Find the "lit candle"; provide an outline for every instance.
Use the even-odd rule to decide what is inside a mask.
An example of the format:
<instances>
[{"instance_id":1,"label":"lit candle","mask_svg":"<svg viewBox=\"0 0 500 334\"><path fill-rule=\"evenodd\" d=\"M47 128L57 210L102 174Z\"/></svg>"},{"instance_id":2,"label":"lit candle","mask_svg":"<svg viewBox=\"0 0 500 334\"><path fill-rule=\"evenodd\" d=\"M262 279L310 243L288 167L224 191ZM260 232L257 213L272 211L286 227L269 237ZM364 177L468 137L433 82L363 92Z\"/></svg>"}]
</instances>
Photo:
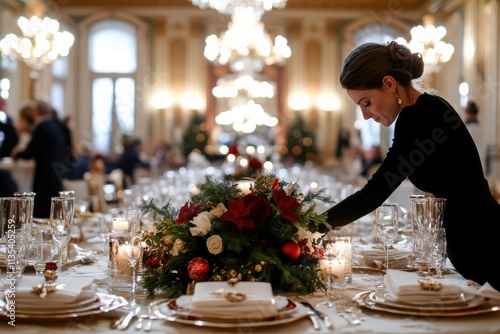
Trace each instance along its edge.
<instances>
[{"instance_id":1,"label":"lit candle","mask_svg":"<svg viewBox=\"0 0 500 334\"><path fill-rule=\"evenodd\" d=\"M346 270L346 264L345 260L341 258L338 258L330 262L330 273L334 275L333 282L336 283L343 283L344 281Z\"/></svg>"},{"instance_id":2,"label":"lit candle","mask_svg":"<svg viewBox=\"0 0 500 334\"><path fill-rule=\"evenodd\" d=\"M251 189L250 189L253 184L253 182L251 181L239 181L238 184L239 189L243 192L244 195L246 195L250 193L251 191Z\"/></svg>"},{"instance_id":3,"label":"lit candle","mask_svg":"<svg viewBox=\"0 0 500 334\"><path fill-rule=\"evenodd\" d=\"M337 248L337 254L338 254L336 259L342 259L345 264L345 276L350 283L352 280L352 238L350 237L336 237L335 247Z\"/></svg>"},{"instance_id":4,"label":"lit candle","mask_svg":"<svg viewBox=\"0 0 500 334\"><path fill-rule=\"evenodd\" d=\"M112 223L112 230L115 232L125 231L129 229L129 225L128 221L124 218L118 217L120 218L113 218Z\"/></svg>"},{"instance_id":5,"label":"lit candle","mask_svg":"<svg viewBox=\"0 0 500 334\"><path fill-rule=\"evenodd\" d=\"M119 245L118 248L115 259L116 263L116 269L118 273L119 276L130 276L132 272L130 266L130 264L127 259L126 254L131 251L131 246L129 245Z\"/></svg>"},{"instance_id":6,"label":"lit candle","mask_svg":"<svg viewBox=\"0 0 500 334\"><path fill-rule=\"evenodd\" d=\"M320 268L326 277L326 281L333 284L338 283L343 285L345 277L345 272L346 272L345 268L346 262L342 259L336 258L332 260L326 258L322 258L319 262Z\"/></svg>"}]
</instances>

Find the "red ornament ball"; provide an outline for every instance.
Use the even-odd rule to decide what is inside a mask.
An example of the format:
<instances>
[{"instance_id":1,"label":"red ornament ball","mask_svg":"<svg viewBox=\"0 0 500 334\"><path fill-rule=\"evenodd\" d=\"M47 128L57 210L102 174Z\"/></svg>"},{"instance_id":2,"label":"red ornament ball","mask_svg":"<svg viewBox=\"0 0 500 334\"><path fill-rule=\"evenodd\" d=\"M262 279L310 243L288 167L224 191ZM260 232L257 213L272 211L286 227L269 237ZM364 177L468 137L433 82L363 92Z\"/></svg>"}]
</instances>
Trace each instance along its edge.
<instances>
[{"instance_id":1,"label":"red ornament ball","mask_svg":"<svg viewBox=\"0 0 500 334\"><path fill-rule=\"evenodd\" d=\"M300 248L296 241L288 241L283 244L281 248L281 252L291 260L293 261L297 259L299 257L300 253Z\"/></svg>"},{"instance_id":2,"label":"red ornament ball","mask_svg":"<svg viewBox=\"0 0 500 334\"><path fill-rule=\"evenodd\" d=\"M188 270L188 275L190 279L196 282L198 282L205 281L208 277L210 268L210 264L209 263L206 259L199 257L195 258L193 258L189 263L187 268Z\"/></svg>"}]
</instances>

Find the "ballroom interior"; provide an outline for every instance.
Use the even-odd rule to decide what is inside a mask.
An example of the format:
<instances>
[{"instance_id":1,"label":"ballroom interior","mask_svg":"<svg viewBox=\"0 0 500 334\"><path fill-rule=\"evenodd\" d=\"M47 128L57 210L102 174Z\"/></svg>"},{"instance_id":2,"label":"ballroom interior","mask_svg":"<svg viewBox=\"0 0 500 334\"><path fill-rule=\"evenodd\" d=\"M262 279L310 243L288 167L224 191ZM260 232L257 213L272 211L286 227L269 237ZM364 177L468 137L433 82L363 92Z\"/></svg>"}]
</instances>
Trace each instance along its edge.
<instances>
[{"instance_id":1,"label":"ballroom interior","mask_svg":"<svg viewBox=\"0 0 500 334\"><path fill-rule=\"evenodd\" d=\"M327 168L338 166L336 153L340 131L348 130L352 138L364 147L377 143L385 152L391 144L391 129L364 120L360 112L341 87L338 80L343 60L352 47L365 42L383 42L403 37L406 43L420 43L422 53L435 52L424 57L427 67L419 84L422 90L436 92L449 101L460 114L468 100L474 100L479 108L479 121L487 146L486 174L500 178L500 96L499 92L500 72L500 2L495 0L334 0L240 1L252 12L238 11L234 8L214 9L206 1L186 0L116 0L103 2L94 0L46 1L0 0L0 38L4 39L0 67L0 94L8 101L8 114L16 121L22 104L29 99L44 98L51 101L59 116L71 120L75 151L86 142L107 156L119 155L121 139L125 135L140 138L145 152L151 156L160 142L168 146L173 154L182 150L193 126L199 129L191 134L203 145L197 150L206 156L224 155L231 144L266 148L267 156L289 156ZM54 19L60 23L58 33L69 32L62 51L55 60L45 57L26 56L12 45L12 36L23 36L17 19L34 15ZM422 30L413 36L411 29L420 25ZM51 49L55 48L53 35L48 37ZM291 142L296 131L299 147ZM179 161L171 161L171 168L183 163ZM311 150L299 159L301 150ZM444 46L446 53L440 54L439 46Z\"/></svg>"}]
</instances>

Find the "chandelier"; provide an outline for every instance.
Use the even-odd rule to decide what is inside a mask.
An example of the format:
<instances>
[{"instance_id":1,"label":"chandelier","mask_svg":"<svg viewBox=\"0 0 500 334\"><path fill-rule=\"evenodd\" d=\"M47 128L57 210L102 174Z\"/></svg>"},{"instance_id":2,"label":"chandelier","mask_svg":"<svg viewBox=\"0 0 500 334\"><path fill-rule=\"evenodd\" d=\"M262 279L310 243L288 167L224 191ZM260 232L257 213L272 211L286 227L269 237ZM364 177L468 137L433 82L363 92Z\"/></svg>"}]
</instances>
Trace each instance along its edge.
<instances>
[{"instance_id":1,"label":"chandelier","mask_svg":"<svg viewBox=\"0 0 500 334\"><path fill-rule=\"evenodd\" d=\"M274 8L283 8L286 6L287 0L190 0L193 4L203 9L208 7L214 9L223 14L229 15L233 14L236 8L251 8L261 15L266 11L270 11Z\"/></svg>"},{"instance_id":2,"label":"chandelier","mask_svg":"<svg viewBox=\"0 0 500 334\"><path fill-rule=\"evenodd\" d=\"M424 62L427 68L432 72L439 72L439 64L448 62L451 58L454 52L454 46L441 40L446 36L447 31L445 27L441 26L436 27L432 24L426 24L424 28L423 24L412 28L410 31L412 39L408 43L404 38L400 37L396 40L399 44L404 44L413 52L419 52L422 56Z\"/></svg>"},{"instance_id":3,"label":"chandelier","mask_svg":"<svg viewBox=\"0 0 500 334\"><path fill-rule=\"evenodd\" d=\"M270 98L274 97L274 85L264 78L260 78L255 74L251 75L247 74L242 75L238 74L236 75L227 75L218 79L217 84L212 90L213 95L217 98L236 98L241 92L250 98Z\"/></svg>"},{"instance_id":4,"label":"chandelier","mask_svg":"<svg viewBox=\"0 0 500 334\"><path fill-rule=\"evenodd\" d=\"M6 35L0 42L0 52L5 55L13 59L17 57L25 62L33 70L41 70L45 64L49 64L57 58L67 56L71 47L74 42L74 36L70 33L66 31L59 32L60 23L56 20L48 17L41 18L43 10L43 4L38 1L33 1L28 4L28 11L33 15L29 18L22 16L18 19L18 25L22 33L22 37L12 33Z\"/></svg>"},{"instance_id":5,"label":"chandelier","mask_svg":"<svg viewBox=\"0 0 500 334\"><path fill-rule=\"evenodd\" d=\"M291 56L291 51L287 43L287 39L280 35L275 38L274 43L267 32L264 28L264 24L260 20L261 16L253 8L247 7L237 7L232 15L232 19L228 26L228 29L219 36L211 35L206 38L206 44L204 54L207 59L222 65L235 63L239 59L250 58L253 62L254 69L257 73L260 66L281 63Z\"/></svg>"},{"instance_id":6,"label":"chandelier","mask_svg":"<svg viewBox=\"0 0 500 334\"><path fill-rule=\"evenodd\" d=\"M215 118L216 123L220 125L232 125L233 129L238 132L251 133L255 131L258 126L264 126L273 127L278 124L278 119L266 113L261 105L256 103L252 100L250 100L244 105L234 107L230 110L222 112Z\"/></svg>"}]
</instances>

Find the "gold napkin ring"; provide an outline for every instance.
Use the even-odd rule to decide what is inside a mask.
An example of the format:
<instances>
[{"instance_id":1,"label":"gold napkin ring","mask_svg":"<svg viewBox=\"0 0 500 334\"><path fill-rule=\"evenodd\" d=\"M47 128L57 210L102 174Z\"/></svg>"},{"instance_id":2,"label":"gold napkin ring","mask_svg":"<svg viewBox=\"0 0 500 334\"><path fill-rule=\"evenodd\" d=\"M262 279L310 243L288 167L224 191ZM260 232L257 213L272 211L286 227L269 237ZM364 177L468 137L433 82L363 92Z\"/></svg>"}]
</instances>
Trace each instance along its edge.
<instances>
[{"instance_id":1,"label":"gold napkin ring","mask_svg":"<svg viewBox=\"0 0 500 334\"><path fill-rule=\"evenodd\" d=\"M48 293L55 292L56 290L63 289L65 285L66 284L39 284L33 287L33 292L39 294L40 299L41 298L45 298L46 297Z\"/></svg>"},{"instance_id":2,"label":"gold napkin ring","mask_svg":"<svg viewBox=\"0 0 500 334\"><path fill-rule=\"evenodd\" d=\"M213 295L223 296L226 299L231 302L240 302L246 299L246 294L238 292L230 291L226 291L223 287L212 292Z\"/></svg>"},{"instance_id":3,"label":"gold napkin ring","mask_svg":"<svg viewBox=\"0 0 500 334\"><path fill-rule=\"evenodd\" d=\"M418 282L419 282L422 289L425 290L439 291L442 288L441 283L427 279L419 279Z\"/></svg>"}]
</instances>

